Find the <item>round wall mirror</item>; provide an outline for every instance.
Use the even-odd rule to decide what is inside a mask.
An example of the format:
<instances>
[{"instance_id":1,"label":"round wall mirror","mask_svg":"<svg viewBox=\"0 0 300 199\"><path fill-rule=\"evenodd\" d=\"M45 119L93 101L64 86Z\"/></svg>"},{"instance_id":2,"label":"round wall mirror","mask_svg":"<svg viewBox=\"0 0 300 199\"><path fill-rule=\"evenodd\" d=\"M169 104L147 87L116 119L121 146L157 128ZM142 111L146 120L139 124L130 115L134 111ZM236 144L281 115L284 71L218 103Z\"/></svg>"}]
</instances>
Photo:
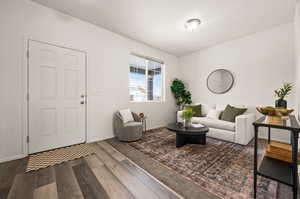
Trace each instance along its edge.
<instances>
[{"instance_id":1,"label":"round wall mirror","mask_svg":"<svg viewBox=\"0 0 300 199\"><path fill-rule=\"evenodd\" d=\"M231 72L225 69L218 69L210 73L207 79L207 86L210 91L216 94L222 94L228 92L232 87L234 82L234 78Z\"/></svg>"}]
</instances>

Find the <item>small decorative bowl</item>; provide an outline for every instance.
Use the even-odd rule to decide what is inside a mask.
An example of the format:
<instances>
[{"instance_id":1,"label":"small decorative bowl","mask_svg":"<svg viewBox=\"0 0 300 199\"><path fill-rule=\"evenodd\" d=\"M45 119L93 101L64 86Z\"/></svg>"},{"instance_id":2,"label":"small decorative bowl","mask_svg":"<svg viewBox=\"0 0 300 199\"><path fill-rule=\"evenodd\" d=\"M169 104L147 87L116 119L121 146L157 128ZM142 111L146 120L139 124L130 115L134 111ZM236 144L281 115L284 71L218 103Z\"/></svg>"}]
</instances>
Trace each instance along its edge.
<instances>
[{"instance_id":1,"label":"small decorative bowl","mask_svg":"<svg viewBox=\"0 0 300 199\"><path fill-rule=\"evenodd\" d=\"M295 110L291 109L280 108L270 107L256 107L257 111L258 111L264 115L268 116L279 117L283 117L287 116Z\"/></svg>"},{"instance_id":2,"label":"small decorative bowl","mask_svg":"<svg viewBox=\"0 0 300 199\"><path fill-rule=\"evenodd\" d=\"M266 122L270 124L279 125L283 125L283 121L289 119L288 115L294 111L293 109L278 108L270 107L257 107L256 109L261 113L266 116Z\"/></svg>"}]
</instances>

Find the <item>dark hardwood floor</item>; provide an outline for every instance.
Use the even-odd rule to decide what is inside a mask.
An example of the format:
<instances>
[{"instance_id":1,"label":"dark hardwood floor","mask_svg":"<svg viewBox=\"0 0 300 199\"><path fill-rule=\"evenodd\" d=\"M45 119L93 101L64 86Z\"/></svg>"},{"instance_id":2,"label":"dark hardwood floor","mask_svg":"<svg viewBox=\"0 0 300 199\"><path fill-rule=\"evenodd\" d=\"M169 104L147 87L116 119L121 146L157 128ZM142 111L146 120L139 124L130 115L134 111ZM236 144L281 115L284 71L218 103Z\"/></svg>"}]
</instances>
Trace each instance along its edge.
<instances>
[{"instance_id":1,"label":"dark hardwood floor","mask_svg":"<svg viewBox=\"0 0 300 199\"><path fill-rule=\"evenodd\" d=\"M62 164L32 172L24 173L27 163L27 159L17 160L0 164L0 199L101 199L178 199L182 198L193 199L215 199L217 197L201 189L195 184L179 175L126 144L118 142L114 138L109 140L91 144L96 149L96 154L83 158L67 162ZM288 199L292 196L289 188L280 184L278 191L278 199Z\"/></svg>"},{"instance_id":2,"label":"dark hardwood floor","mask_svg":"<svg viewBox=\"0 0 300 199\"><path fill-rule=\"evenodd\" d=\"M157 179L172 189L185 198L190 199L216 199L217 197L199 188L199 186L184 178L179 174L163 166L159 163L155 161L143 153L128 145L118 141L114 138L105 141L110 144L119 151L131 160L144 169ZM280 183L277 192L277 199L292 199L292 188ZM259 153L262 153L263 149L259 149ZM300 192L297 197L300 198ZM259 147L262 148L262 146Z\"/></svg>"},{"instance_id":3,"label":"dark hardwood floor","mask_svg":"<svg viewBox=\"0 0 300 199\"><path fill-rule=\"evenodd\" d=\"M90 156L32 172L24 173L27 163L27 159L18 160L0 164L0 199L84 199L147 199L180 199L182 197L158 181L123 155L117 151L109 144L105 142L100 142L96 144L92 144L96 151L96 154Z\"/></svg>"}]
</instances>

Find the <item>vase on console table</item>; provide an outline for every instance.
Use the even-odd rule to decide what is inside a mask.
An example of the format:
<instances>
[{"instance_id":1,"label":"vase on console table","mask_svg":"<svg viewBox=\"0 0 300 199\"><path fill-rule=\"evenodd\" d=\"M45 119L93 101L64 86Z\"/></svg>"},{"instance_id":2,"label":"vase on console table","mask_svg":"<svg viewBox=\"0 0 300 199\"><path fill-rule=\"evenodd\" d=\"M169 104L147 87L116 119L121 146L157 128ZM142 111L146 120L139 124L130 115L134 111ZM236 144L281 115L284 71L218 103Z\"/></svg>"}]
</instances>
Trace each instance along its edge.
<instances>
[{"instance_id":1,"label":"vase on console table","mask_svg":"<svg viewBox=\"0 0 300 199\"><path fill-rule=\"evenodd\" d=\"M283 99L279 99L275 101L275 107L278 108L285 108L286 110L287 106L287 101Z\"/></svg>"}]
</instances>

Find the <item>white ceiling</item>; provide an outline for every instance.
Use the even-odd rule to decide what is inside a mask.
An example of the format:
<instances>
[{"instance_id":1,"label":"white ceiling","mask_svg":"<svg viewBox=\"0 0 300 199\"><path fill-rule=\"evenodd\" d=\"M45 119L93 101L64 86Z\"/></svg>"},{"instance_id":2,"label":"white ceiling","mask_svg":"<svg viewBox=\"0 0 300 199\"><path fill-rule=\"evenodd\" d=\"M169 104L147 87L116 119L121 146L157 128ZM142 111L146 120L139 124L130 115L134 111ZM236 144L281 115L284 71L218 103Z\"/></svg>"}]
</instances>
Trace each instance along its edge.
<instances>
[{"instance_id":1,"label":"white ceiling","mask_svg":"<svg viewBox=\"0 0 300 199\"><path fill-rule=\"evenodd\" d=\"M295 4L295 0L32 0L34 1L62 12L89 22L130 38L147 44L178 56L184 55L215 44L267 29L271 27L293 21ZM201 26L194 32L187 31L184 27L185 21L191 18L200 18L202 22Z\"/></svg>"}]
</instances>

